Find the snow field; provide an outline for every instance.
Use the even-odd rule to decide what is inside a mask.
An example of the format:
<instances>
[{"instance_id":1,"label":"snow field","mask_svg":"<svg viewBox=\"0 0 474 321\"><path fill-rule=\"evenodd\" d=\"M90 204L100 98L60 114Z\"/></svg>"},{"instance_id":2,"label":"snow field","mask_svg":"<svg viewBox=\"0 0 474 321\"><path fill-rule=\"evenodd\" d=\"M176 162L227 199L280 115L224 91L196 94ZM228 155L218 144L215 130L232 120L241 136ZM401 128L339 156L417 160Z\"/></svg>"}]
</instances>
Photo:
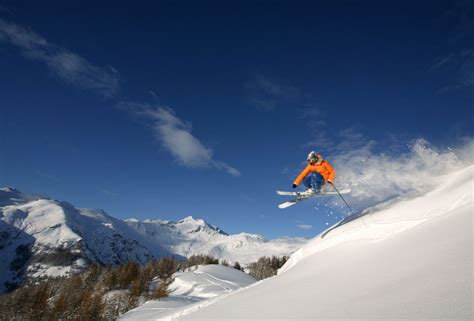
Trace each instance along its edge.
<instances>
[{"instance_id":1,"label":"snow field","mask_svg":"<svg viewBox=\"0 0 474 321\"><path fill-rule=\"evenodd\" d=\"M440 179L440 183L428 193L401 198L382 204L364 215L346 224L336 227L323 238L317 236L293 255L277 276L263 281L226 296L182 309L163 318L153 318L149 320L311 320L473 320L473 215L474 211L473 190L473 165Z\"/></svg>"}]
</instances>

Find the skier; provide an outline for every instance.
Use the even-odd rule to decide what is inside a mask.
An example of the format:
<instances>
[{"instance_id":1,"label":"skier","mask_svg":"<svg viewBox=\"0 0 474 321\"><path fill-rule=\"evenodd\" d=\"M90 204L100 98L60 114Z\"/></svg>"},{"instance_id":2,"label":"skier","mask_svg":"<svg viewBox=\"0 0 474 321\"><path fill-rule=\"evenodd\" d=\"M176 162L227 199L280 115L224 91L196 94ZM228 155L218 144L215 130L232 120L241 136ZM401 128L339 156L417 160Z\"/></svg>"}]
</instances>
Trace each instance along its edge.
<instances>
[{"instance_id":1,"label":"skier","mask_svg":"<svg viewBox=\"0 0 474 321\"><path fill-rule=\"evenodd\" d=\"M307 157L308 164L305 169L301 172L295 180L293 184L293 188L296 188L302 180L307 189L300 194L305 195L317 193L320 193L322 186L327 182L332 184L335 177L335 171L329 163L323 159L321 155L311 150Z\"/></svg>"}]
</instances>

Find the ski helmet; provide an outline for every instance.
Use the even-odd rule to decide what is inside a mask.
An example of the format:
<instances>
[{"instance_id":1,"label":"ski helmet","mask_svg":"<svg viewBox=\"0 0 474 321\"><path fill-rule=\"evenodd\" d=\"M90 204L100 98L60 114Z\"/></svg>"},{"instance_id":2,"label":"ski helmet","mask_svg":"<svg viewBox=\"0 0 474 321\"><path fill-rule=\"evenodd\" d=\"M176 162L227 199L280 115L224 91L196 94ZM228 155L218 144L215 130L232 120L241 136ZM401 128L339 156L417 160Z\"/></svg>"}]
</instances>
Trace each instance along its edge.
<instances>
[{"instance_id":1,"label":"ski helmet","mask_svg":"<svg viewBox=\"0 0 474 321\"><path fill-rule=\"evenodd\" d=\"M314 151L312 151L308 154L307 159L307 161L312 163L316 163L321 157L322 156Z\"/></svg>"}]
</instances>

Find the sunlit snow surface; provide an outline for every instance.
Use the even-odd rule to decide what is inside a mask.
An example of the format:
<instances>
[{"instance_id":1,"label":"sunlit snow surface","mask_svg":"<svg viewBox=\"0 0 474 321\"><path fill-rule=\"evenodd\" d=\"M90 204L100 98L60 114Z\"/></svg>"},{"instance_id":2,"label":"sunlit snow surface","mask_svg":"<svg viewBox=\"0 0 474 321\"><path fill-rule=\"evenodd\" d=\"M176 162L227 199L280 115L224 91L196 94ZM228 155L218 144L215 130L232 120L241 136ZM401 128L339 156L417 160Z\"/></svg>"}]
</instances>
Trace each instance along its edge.
<instances>
[{"instance_id":1,"label":"sunlit snow surface","mask_svg":"<svg viewBox=\"0 0 474 321\"><path fill-rule=\"evenodd\" d=\"M428 193L408 196L387 202L363 213L357 218L321 234L310 241L294 254L276 276L235 292L171 310L166 313L149 314L141 320L348 320L473 320L473 226L472 219L474 211L473 190L473 165L447 176L439 177L437 185Z\"/></svg>"},{"instance_id":2,"label":"sunlit snow surface","mask_svg":"<svg viewBox=\"0 0 474 321\"><path fill-rule=\"evenodd\" d=\"M168 315L170 311L187 306L194 303L200 303L207 299L213 298L227 294L256 282L254 278L240 271L233 268L220 265L206 265L192 268L190 271L176 273L174 276L174 281L169 288L171 292L169 297L159 301L150 301L136 309L128 312L120 320L143 320L159 318Z\"/></svg>"}]
</instances>

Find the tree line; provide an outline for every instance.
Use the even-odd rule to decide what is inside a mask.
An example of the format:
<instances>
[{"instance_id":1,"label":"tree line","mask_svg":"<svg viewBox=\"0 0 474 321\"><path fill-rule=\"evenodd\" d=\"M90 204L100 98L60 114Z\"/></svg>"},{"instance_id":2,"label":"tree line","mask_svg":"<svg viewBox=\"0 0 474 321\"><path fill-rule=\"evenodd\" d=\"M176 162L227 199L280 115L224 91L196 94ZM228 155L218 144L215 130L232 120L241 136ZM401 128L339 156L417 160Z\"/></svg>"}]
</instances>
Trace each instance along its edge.
<instances>
[{"instance_id":1,"label":"tree line","mask_svg":"<svg viewBox=\"0 0 474 321\"><path fill-rule=\"evenodd\" d=\"M276 275L278 270L285 264L288 259L288 256L278 257L274 256L270 257L266 257L262 257L256 262L249 264L248 269L248 273L256 279L261 280Z\"/></svg>"},{"instance_id":2,"label":"tree line","mask_svg":"<svg viewBox=\"0 0 474 321\"><path fill-rule=\"evenodd\" d=\"M157 300L167 297L169 293L169 286L173 281L173 274L179 271L185 271L191 267L199 265L218 264L231 266L227 260L219 260L207 255L193 255L181 262L172 256L150 261L142 267L132 261L115 267L92 264L84 271L68 277L46 278L39 282L27 284L10 293L0 296L0 320L113 320L129 310L134 308L149 300ZM257 262L250 264L246 270L237 262L233 263L233 268L247 272L258 280L275 275L277 270L286 262L287 257L280 258L274 257L270 258L262 257Z\"/></svg>"}]
</instances>

